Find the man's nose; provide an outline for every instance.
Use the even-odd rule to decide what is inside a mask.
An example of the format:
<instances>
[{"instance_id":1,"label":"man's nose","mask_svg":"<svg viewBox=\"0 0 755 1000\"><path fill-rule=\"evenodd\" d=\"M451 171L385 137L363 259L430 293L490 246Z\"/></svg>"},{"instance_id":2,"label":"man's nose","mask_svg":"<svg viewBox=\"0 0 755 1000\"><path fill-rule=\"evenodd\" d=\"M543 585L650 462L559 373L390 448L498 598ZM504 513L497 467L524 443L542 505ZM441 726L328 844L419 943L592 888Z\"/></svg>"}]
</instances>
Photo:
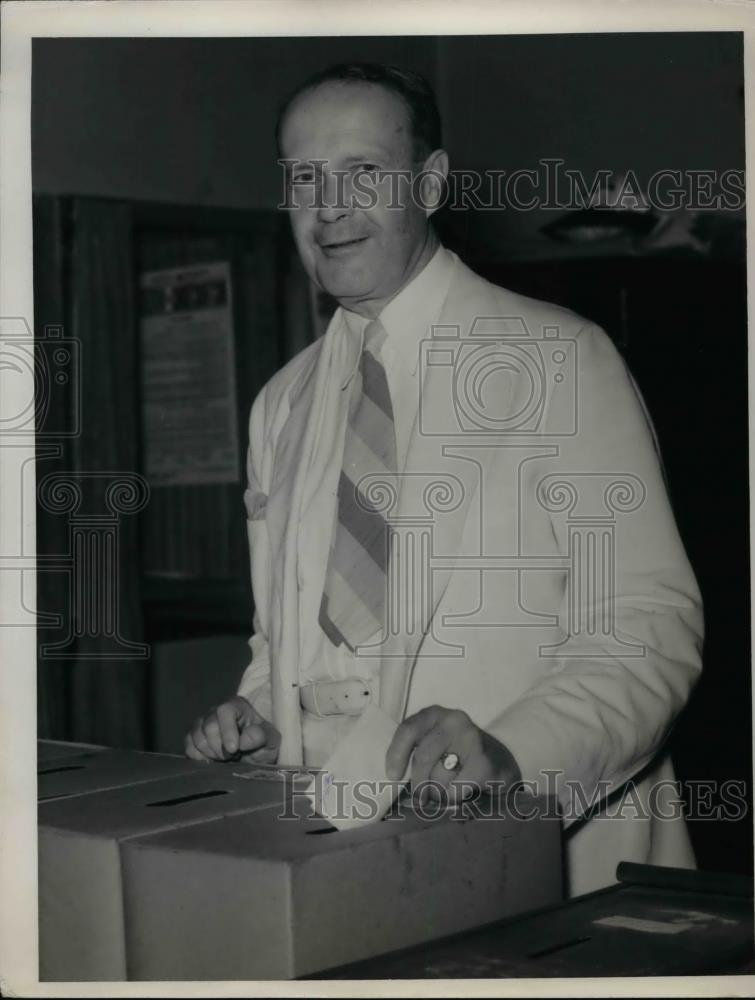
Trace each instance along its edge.
<instances>
[{"instance_id":1,"label":"man's nose","mask_svg":"<svg viewBox=\"0 0 755 1000\"><path fill-rule=\"evenodd\" d=\"M350 202L350 196L347 187L347 179L344 175L328 171L322 173L320 196L318 207L318 221L325 222L334 222L351 214L352 208Z\"/></svg>"}]
</instances>

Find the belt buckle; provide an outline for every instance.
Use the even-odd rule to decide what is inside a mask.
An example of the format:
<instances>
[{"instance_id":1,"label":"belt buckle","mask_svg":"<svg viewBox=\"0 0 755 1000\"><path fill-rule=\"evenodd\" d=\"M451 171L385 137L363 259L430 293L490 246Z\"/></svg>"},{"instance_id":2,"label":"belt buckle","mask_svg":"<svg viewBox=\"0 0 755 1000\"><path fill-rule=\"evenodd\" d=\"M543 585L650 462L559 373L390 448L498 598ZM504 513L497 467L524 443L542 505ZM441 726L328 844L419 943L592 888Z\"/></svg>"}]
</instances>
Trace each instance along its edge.
<instances>
[{"instance_id":1,"label":"belt buckle","mask_svg":"<svg viewBox=\"0 0 755 1000\"><path fill-rule=\"evenodd\" d=\"M306 686L311 689L312 707L312 714L319 718L324 718L332 716L358 716L373 699L373 683L370 678L354 677L340 680L327 680L315 681ZM367 698L365 702L355 711L347 711L344 704L351 694ZM328 689L330 689L332 706L322 706L322 700ZM353 704L357 701L355 697Z\"/></svg>"}]
</instances>

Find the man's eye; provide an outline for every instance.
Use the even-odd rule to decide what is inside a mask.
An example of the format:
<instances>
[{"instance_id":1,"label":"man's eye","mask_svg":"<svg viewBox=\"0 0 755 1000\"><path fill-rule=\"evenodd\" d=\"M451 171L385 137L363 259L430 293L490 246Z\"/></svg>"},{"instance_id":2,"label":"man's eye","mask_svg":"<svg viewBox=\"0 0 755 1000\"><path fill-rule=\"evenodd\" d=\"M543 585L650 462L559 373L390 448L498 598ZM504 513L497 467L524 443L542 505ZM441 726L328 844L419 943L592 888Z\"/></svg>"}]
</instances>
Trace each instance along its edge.
<instances>
[{"instance_id":1,"label":"man's eye","mask_svg":"<svg viewBox=\"0 0 755 1000\"><path fill-rule=\"evenodd\" d=\"M295 174L292 179L293 184L306 184L314 182L314 172L309 171L307 172L300 172Z\"/></svg>"},{"instance_id":2,"label":"man's eye","mask_svg":"<svg viewBox=\"0 0 755 1000\"><path fill-rule=\"evenodd\" d=\"M376 173L380 171L379 165L372 163L360 163L357 168L359 172Z\"/></svg>"}]
</instances>

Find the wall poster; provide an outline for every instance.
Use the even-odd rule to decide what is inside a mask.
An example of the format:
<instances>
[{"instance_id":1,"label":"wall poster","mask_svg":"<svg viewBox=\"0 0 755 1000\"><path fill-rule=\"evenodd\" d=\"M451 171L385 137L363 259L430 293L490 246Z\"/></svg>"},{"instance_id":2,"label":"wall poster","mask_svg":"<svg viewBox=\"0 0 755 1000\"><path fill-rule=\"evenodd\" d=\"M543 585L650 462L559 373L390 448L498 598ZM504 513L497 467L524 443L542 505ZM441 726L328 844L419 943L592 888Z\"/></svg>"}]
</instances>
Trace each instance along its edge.
<instances>
[{"instance_id":1,"label":"wall poster","mask_svg":"<svg viewBox=\"0 0 755 1000\"><path fill-rule=\"evenodd\" d=\"M239 451L231 273L227 260L194 266L151 271L141 275L140 337L143 446L145 475L152 487L239 482Z\"/></svg>"}]
</instances>

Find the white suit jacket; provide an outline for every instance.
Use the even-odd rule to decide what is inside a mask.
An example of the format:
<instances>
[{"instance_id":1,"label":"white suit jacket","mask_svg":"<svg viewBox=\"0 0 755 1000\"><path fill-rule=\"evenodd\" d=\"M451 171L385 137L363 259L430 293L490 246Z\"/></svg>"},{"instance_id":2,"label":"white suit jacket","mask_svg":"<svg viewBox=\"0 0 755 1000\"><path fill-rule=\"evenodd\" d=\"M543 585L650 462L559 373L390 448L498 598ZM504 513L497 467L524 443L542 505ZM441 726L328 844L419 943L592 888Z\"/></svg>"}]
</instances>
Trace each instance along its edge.
<instances>
[{"instance_id":1,"label":"white suit jacket","mask_svg":"<svg viewBox=\"0 0 755 1000\"><path fill-rule=\"evenodd\" d=\"M401 538L412 534L401 587L387 639L377 651L381 664L380 702L397 718L431 704L460 709L511 749L525 780L558 793L565 819L570 893L579 894L612 883L619 860L687 866L695 863L673 788L673 769L664 748L673 723L700 674L703 626L700 594L674 522L649 421L625 365L605 333L572 312L492 286L457 260L439 322L421 347L421 395L404 474L385 514ZM313 522L317 491L336 487L322 477L318 458L343 424L347 397L333 368L334 320L325 335L294 358L264 388L252 406L246 501L255 609L252 661L238 688L282 732L281 764L304 762L298 652L318 636L319 624L300 615L300 593L319 573L307 574L308 539L332 526ZM599 801L604 808L589 816L584 804Z\"/></svg>"}]
</instances>

